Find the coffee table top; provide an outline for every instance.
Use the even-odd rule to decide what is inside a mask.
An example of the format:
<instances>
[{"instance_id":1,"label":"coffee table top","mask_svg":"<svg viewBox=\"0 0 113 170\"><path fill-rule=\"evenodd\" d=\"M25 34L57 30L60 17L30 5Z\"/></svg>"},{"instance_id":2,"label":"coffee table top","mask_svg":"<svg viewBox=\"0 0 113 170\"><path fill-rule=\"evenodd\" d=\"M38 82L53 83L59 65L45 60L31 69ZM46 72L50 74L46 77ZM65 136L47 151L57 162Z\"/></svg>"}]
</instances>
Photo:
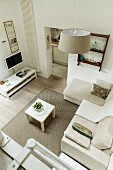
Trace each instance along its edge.
<instances>
[{"instance_id":1,"label":"coffee table top","mask_svg":"<svg viewBox=\"0 0 113 170\"><path fill-rule=\"evenodd\" d=\"M30 116L36 120L38 120L40 122L44 122L45 120L55 108L55 106L53 106L53 105L46 102L38 98L25 112L28 116ZM35 109L33 106L37 103L35 102L41 102L43 105L43 109L39 112L36 110Z\"/></svg>"}]
</instances>

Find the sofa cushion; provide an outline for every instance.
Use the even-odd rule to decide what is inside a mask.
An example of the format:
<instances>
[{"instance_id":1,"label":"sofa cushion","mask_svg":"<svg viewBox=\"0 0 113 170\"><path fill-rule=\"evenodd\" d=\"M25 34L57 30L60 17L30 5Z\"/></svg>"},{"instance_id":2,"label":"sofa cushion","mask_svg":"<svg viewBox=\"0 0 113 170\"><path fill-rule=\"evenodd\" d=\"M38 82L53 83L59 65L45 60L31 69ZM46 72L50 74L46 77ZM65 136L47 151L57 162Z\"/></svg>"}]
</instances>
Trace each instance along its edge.
<instances>
[{"instance_id":1,"label":"sofa cushion","mask_svg":"<svg viewBox=\"0 0 113 170\"><path fill-rule=\"evenodd\" d=\"M91 142L92 145L99 149L105 149L110 148L112 144L113 130L113 116L110 116L106 117L99 121L95 130L95 132L93 138Z\"/></svg>"},{"instance_id":2,"label":"sofa cushion","mask_svg":"<svg viewBox=\"0 0 113 170\"><path fill-rule=\"evenodd\" d=\"M108 98L107 96L106 102L107 102L113 99L113 88L112 88L109 93Z\"/></svg>"},{"instance_id":3,"label":"sofa cushion","mask_svg":"<svg viewBox=\"0 0 113 170\"><path fill-rule=\"evenodd\" d=\"M109 93L109 89L105 88L102 87L94 83L92 85L91 92L90 93L101 98L105 100L107 97Z\"/></svg>"},{"instance_id":4,"label":"sofa cushion","mask_svg":"<svg viewBox=\"0 0 113 170\"><path fill-rule=\"evenodd\" d=\"M79 107L78 108L76 114L85 118L92 122L98 122L102 119L108 116L113 116L113 106L112 108L113 104L113 99L112 99L108 101L106 102L105 102L104 106L100 106L90 102L86 100L83 100Z\"/></svg>"},{"instance_id":5,"label":"sofa cushion","mask_svg":"<svg viewBox=\"0 0 113 170\"><path fill-rule=\"evenodd\" d=\"M73 123L74 122L78 123L84 126L92 131L92 135L94 135L95 130L97 123L95 123L83 117L84 116L75 115L70 123L68 127L69 128Z\"/></svg>"},{"instance_id":6,"label":"sofa cushion","mask_svg":"<svg viewBox=\"0 0 113 170\"><path fill-rule=\"evenodd\" d=\"M97 96L90 94L90 92L92 84L86 81L82 80L76 78L76 79L73 80L65 89L63 93L64 94L64 98L72 102L77 104L82 103L80 102L84 100L84 99L89 101L98 105L104 105L105 101L105 100ZM79 102L76 102L77 101Z\"/></svg>"},{"instance_id":7,"label":"sofa cushion","mask_svg":"<svg viewBox=\"0 0 113 170\"><path fill-rule=\"evenodd\" d=\"M68 126L65 132L64 133L65 136L70 139L76 143L77 143L82 146L86 148L89 148L90 144L90 139L80 134L74 130L73 130L72 126L74 122L76 122L83 125L84 126L85 126L92 131L93 135L94 134L96 123L94 123L90 121L89 121L86 119L77 115L75 115Z\"/></svg>"},{"instance_id":8,"label":"sofa cushion","mask_svg":"<svg viewBox=\"0 0 113 170\"><path fill-rule=\"evenodd\" d=\"M72 129L67 129L64 133L65 136L76 143L82 146L82 147L89 148L90 144L90 139L82 135L76 131Z\"/></svg>"},{"instance_id":9,"label":"sofa cushion","mask_svg":"<svg viewBox=\"0 0 113 170\"><path fill-rule=\"evenodd\" d=\"M113 84L109 82L103 80L97 79L96 80L95 84L96 84L102 87L110 90L111 89Z\"/></svg>"},{"instance_id":10,"label":"sofa cushion","mask_svg":"<svg viewBox=\"0 0 113 170\"><path fill-rule=\"evenodd\" d=\"M110 148L106 149L105 149L102 151L109 155L111 155L113 152L113 140L112 142L112 146Z\"/></svg>"}]
</instances>

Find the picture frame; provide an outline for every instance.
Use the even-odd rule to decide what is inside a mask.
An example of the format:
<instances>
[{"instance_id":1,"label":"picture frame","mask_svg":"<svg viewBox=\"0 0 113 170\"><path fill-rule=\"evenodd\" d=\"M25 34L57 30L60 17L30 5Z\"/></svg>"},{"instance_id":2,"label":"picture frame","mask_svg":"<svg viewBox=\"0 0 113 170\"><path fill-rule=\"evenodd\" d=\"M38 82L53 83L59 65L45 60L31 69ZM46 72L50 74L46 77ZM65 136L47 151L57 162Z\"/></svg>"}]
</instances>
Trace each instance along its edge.
<instances>
[{"instance_id":1,"label":"picture frame","mask_svg":"<svg viewBox=\"0 0 113 170\"><path fill-rule=\"evenodd\" d=\"M15 30L14 25L12 20L10 21L3 22L6 33L8 40L11 52L12 53L13 53L19 50L19 48L18 44Z\"/></svg>"}]
</instances>

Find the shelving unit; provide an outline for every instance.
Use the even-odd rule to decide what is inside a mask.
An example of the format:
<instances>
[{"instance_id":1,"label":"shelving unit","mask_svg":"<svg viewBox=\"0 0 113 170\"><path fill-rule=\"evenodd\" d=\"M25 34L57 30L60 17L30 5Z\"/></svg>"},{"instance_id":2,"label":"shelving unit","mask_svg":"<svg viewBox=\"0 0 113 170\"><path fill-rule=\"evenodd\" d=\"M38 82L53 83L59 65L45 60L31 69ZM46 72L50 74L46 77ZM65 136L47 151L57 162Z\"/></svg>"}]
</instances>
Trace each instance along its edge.
<instances>
[{"instance_id":1,"label":"shelving unit","mask_svg":"<svg viewBox=\"0 0 113 170\"><path fill-rule=\"evenodd\" d=\"M8 80L3 80L6 82L2 85L0 85L0 93L4 96L8 98L22 87L33 79L37 77L36 72L37 71L30 68L27 68L27 67L23 69L18 72L26 72L26 74L25 74L21 77L17 76L17 73L16 73L10 77L8 78L6 79Z\"/></svg>"},{"instance_id":2,"label":"shelving unit","mask_svg":"<svg viewBox=\"0 0 113 170\"><path fill-rule=\"evenodd\" d=\"M78 61L77 65L81 64L80 63L80 62L88 64L99 67L99 71L101 70L103 61L104 59L105 54L108 42L110 35L106 35L102 34L91 33L91 41L90 45L91 47L90 52L89 52L86 54L78 54ZM98 55L99 60L96 60L96 56ZM91 58L92 53L93 53L93 57ZM99 56L100 55L102 56Z\"/></svg>"},{"instance_id":3,"label":"shelving unit","mask_svg":"<svg viewBox=\"0 0 113 170\"><path fill-rule=\"evenodd\" d=\"M99 62L93 62L86 60L82 61L79 62L81 62L92 65L100 67L101 63Z\"/></svg>"}]
</instances>

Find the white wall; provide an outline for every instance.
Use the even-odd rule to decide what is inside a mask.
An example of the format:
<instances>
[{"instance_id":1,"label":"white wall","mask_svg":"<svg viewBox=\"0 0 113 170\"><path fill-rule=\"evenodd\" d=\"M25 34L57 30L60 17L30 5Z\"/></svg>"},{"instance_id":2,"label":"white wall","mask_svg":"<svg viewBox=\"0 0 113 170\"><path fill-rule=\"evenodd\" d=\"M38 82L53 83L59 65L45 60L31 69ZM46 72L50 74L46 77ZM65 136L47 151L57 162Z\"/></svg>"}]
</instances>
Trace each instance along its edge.
<instances>
[{"instance_id":1,"label":"white wall","mask_svg":"<svg viewBox=\"0 0 113 170\"><path fill-rule=\"evenodd\" d=\"M113 70L111 69L103 69L100 71L99 72L99 68L91 65L88 65L84 63L80 63L79 67L77 64L78 63L77 60L77 54L70 54L68 60L68 72L67 81L67 85L69 85L74 78L76 78L84 80L90 82L95 82L95 81L97 78L100 79L108 81L112 83L113 83Z\"/></svg>"},{"instance_id":2,"label":"white wall","mask_svg":"<svg viewBox=\"0 0 113 170\"><path fill-rule=\"evenodd\" d=\"M44 33L45 27L62 28L62 29L72 27L74 26L74 23L72 21L73 14L75 11L75 7L72 5L75 4L75 0L71 0L72 3L71 4L69 0L59 0L55 1L51 0L46 1L44 0L33 0L34 12L36 28L37 32L38 46L39 51L40 65L42 73L43 76L46 77L50 76L52 67L51 66L52 53L51 55L48 59L47 53L48 55L47 51L45 39L45 31ZM69 11L73 11L72 13ZM51 60L50 58L51 56ZM70 9L72 10L69 10ZM74 16L75 18L75 15Z\"/></svg>"},{"instance_id":3,"label":"white wall","mask_svg":"<svg viewBox=\"0 0 113 170\"><path fill-rule=\"evenodd\" d=\"M42 75L48 77L49 75L48 69L51 64L51 60L48 65L47 60L47 58L45 40L44 31L44 27L50 27L61 28L61 29L74 27L83 28L88 30L91 32L103 34L110 34L110 39L103 64L103 69L111 70L113 66L112 58L113 54L113 50L112 45L113 47L113 40L112 42L113 36L113 21L112 23L113 11L112 9L113 5L113 1L111 0L101 0L103 1L96 0L92 1L92 0L56 0L58 1L52 0L47 0L49 1L41 0L33 0L34 8L34 12L36 25L38 41L39 51L39 56L41 63L41 65ZM93 77L94 72L96 75L97 69L95 72L93 67L89 69L90 75L91 73ZM76 4L78 7L77 11L76 9ZM77 17L77 24L76 21L76 15ZM78 1L78 5L75 3ZM84 71L86 70L85 68Z\"/></svg>"},{"instance_id":4,"label":"white wall","mask_svg":"<svg viewBox=\"0 0 113 170\"><path fill-rule=\"evenodd\" d=\"M47 77L51 74L51 57L52 59L51 52L51 48L48 52L45 37L45 28L49 27L53 27L62 29L74 27L83 28L88 30L91 32L106 34L110 34L110 40L108 46L103 64L103 69L111 70L113 65L112 58L113 50L112 45L113 47L113 24L112 20L113 14L112 10L113 2L112 0L105 0L101 1L97 0L93 1L91 0L56 0L58 1L52 0L47 0L49 1L41 0L33 0L34 13L36 29L38 44L39 54L41 73L42 76ZM26 64L27 65L28 64L27 55L27 51L24 34L24 30L20 11L19 7L18 0L0 0L0 56L0 77L7 77L10 73L11 75L11 71L6 71L6 67L3 58L10 54L10 50L9 47L8 42L1 44L2 39L7 41L7 39L6 34L3 26L3 22L9 20L13 20L19 45L20 51L22 51L23 57ZM90 68L90 74L93 74L94 70ZM76 2L78 1L78 10L76 10ZM76 20L76 15L77 17L77 23Z\"/></svg>"},{"instance_id":5,"label":"white wall","mask_svg":"<svg viewBox=\"0 0 113 170\"><path fill-rule=\"evenodd\" d=\"M8 71L6 67L4 58L10 55L11 53L9 45L6 34L4 27L3 22L13 20L15 30L19 47L19 49L22 53L23 60L24 62L18 66L16 67L16 71L17 70L24 66L24 64L27 65L27 60L26 55L27 57L27 52L24 34L23 25L21 17L21 14L19 10L18 2L17 1L19 0L1 0L0 3L0 80L6 78L12 74L13 74L13 72L12 70ZM5 40L7 42L3 43L1 42Z\"/></svg>"}]
</instances>

